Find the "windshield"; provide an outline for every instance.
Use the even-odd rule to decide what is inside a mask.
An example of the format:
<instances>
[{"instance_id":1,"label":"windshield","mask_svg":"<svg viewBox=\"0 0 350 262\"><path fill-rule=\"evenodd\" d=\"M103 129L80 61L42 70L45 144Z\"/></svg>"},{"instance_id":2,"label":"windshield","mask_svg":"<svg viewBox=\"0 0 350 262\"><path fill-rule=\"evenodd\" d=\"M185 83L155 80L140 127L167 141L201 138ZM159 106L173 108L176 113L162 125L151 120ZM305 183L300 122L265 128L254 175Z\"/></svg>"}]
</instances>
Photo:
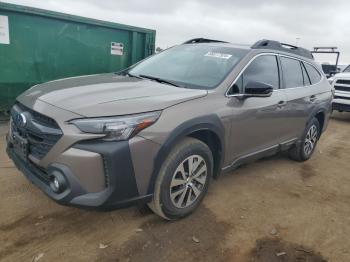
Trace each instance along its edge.
<instances>
[{"instance_id":1,"label":"windshield","mask_svg":"<svg viewBox=\"0 0 350 262\"><path fill-rule=\"evenodd\" d=\"M201 89L212 89L221 83L234 67L248 52L247 50L229 47L223 47L195 44L197 45L182 45L173 47L149 58L133 67L129 72L130 75L139 76L151 79L164 80L164 83L168 82L183 87Z\"/></svg>"},{"instance_id":2,"label":"windshield","mask_svg":"<svg viewBox=\"0 0 350 262\"><path fill-rule=\"evenodd\" d=\"M343 72L350 72L350 65L346 67Z\"/></svg>"}]
</instances>

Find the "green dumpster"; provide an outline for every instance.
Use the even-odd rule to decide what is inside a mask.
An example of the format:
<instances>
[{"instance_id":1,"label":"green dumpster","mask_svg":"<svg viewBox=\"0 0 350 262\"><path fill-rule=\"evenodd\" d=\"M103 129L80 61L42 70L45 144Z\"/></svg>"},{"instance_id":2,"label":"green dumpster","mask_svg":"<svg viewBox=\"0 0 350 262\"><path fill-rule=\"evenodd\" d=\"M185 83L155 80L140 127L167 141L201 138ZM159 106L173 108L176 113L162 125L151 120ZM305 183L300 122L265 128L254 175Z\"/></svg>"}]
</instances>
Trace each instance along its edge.
<instances>
[{"instance_id":1,"label":"green dumpster","mask_svg":"<svg viewBox=\"0 0 350 262\"><path fill-rule=\"evenodd\" d=\"M153 30L80 17L51 11L4 3L0 3L0 113L8 110L19 94L36 84L56 79L82 75L102 73L119 71L154 53L156 31Z\"/></svg>"}]
</instances>

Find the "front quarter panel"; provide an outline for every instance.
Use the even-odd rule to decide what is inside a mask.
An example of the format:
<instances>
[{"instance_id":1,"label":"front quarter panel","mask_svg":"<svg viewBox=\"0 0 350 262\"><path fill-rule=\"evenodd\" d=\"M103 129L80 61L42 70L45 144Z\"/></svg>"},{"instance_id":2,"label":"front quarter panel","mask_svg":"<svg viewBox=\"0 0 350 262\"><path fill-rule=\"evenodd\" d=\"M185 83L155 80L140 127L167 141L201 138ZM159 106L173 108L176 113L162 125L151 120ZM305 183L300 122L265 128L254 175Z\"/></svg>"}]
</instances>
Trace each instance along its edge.
<instances>
[{"instance_id":1,"label":"front quarter panel","mask_svg":"<svg viewBox=\"0 0 350 262\"><path fill-rule=\"evenodd\" d=\"M165 144L169 139L173 139L180 134L191 132L201 129L209 129L217 133L224 146L229 139L229 133L228 131L231 127L232 109L228 106L229 100L221 94L210 94L203 98L193 100L165 109L156 123L148 128L142 131L139 135L147 139L149 139L161 145Z\"/></svg>"},{"instance_id":2,"label":"front quarter panel","mask_svg":"<svg viewBox=\"0 0 350 262\"><path fill-rule=\"evenodd\" d=\"M225 146L229 140L231 124L232 110L227 104L229 100L221 94L211 94L204 98L194 100L168 108L162 112L160 119L152 126L142 131L139 135L147 139L151 140L160 145L160 148L154 160L153 172L149 183L148 190L149 194L153 192L153 186L161 166L166 157L176 143L186 136L198 130L210 130L218 136L221 142L222 156L221 165L227 165L226 154L227 150Z\"/></svg>"}]
</instances>

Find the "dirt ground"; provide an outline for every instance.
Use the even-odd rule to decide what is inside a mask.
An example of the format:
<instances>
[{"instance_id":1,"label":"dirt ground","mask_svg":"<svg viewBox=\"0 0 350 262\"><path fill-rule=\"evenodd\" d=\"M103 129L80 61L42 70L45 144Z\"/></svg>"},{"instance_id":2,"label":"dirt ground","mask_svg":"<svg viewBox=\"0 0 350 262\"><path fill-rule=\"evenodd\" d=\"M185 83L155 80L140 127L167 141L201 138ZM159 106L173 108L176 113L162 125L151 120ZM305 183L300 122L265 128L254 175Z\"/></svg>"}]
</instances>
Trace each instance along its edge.
<instances>
[{"instance_id":1,"label":"dirt ground","mask_svg":"<svg viewBox=\"0 0 350 262\"><path fill-rule=\"evenodd\" d=\"M271 262L305 261L314 262L327 261L346 262L350 260L350 114L338 113L333 116L327 131L323 136L312 159L304 163L293 162L282 154L247 165L221 177L212 183L208 194L200 208L192 216L177 222L167 222L147 211L141 212L135 207L105 213L82 210L58 205L49 199L39 190L24 178L8 159L5 153L5 134L7 129L4 125L0 126L0 261L172 261L242 261Z\"/></svg>"}]
</instances>

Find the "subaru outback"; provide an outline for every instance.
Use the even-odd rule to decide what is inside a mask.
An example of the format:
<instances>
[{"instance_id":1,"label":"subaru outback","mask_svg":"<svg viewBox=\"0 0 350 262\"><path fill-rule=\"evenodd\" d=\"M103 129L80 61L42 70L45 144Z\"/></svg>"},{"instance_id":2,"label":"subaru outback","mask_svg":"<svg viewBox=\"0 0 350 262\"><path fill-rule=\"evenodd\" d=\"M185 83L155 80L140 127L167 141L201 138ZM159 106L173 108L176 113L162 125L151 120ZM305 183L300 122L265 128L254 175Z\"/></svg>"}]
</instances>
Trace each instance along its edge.
<instances>
[{"instance_id":1,"label":"subaru outback","mask_svg":"<svg viewBox=\"0 0 350 262\"><path fill-rule=\"evenodd\" d=\"M140 62L121 72L77 77L58 80L34 86L19 96L11 111L10 129L7 138L7 153L28 179L58 203L94 209L109 209L147 203L155 213L166 219L172 220L184 217L196 209L207 192L211 179L224 172L251 161L283 151L288 150L291 158L298 161L304 161L310 158L322 133L326 128L331 109L332 93L330 84L308 50L270 40L260 40L252 46L236 45L221 41L198 38L173 47Z\"/></svg>"}]
</instances>

